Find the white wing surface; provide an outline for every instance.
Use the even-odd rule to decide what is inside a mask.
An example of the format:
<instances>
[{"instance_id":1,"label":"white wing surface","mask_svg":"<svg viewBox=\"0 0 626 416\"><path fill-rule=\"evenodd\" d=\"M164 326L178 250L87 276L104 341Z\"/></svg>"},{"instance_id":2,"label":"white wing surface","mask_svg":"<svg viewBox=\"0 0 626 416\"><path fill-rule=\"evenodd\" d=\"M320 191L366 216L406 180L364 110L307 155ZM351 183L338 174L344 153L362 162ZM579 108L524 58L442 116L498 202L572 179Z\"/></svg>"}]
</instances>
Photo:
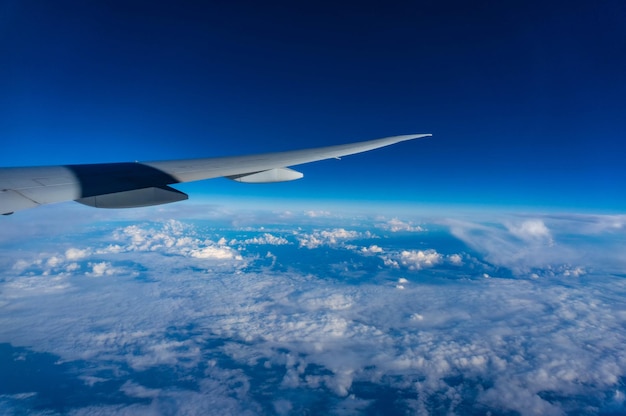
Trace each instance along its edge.
<instances>
[{"instance_id":1,"label":"white wing surface","mask_svg":"<svg viewBox=\"0 0 626 416\"><path fill-rule=\"evenodd\" d=\"M431 136L430 133L389 137L375 140L318 148L252 155L166 161L96 164L32 167L20 167L0 168L0 214L6 215L21 210L55 202L74 201L99 208L127 208L162 204L187 199L187 195L169 186L173 184L222 177L226 177L240 182L253 183L279 182L298 179L304 175L287 167L364 152L404 141Z\"/></svg>"}]
</instances>

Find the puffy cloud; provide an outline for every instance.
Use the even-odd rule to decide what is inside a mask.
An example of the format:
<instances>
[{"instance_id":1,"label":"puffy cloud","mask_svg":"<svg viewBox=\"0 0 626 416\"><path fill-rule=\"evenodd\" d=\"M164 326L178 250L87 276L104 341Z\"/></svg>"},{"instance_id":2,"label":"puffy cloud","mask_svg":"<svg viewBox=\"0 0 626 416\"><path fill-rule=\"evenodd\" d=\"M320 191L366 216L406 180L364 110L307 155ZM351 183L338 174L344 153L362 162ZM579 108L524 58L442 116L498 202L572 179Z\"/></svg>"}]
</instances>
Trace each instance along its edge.
<instances>
[{"instance_id":1,"label":"puffy cloud","mask_svg":"<svg viewBox=\"0 0 626 416\"><path fill-rule=\"evenodd\" d=\"M289 241L283 237L275 236L270 233L264 233L262 236L246 239L241 242L244 244L269 245L284 245L289 244Z\"/></svg>"},{"instance_id":2,"label":"puffy cloud","mask_svg":"<svg viewBox=\"0 0 626 416\"><path fill-rule=\"evenodd\" d=\"M421 269L425 267L431 267L441 262L442 258L441 254L436 252L436 250L430 249L425 251L419 250L405 250L400 253L400 263L405 266L412 270L417 270Z\"/></svg>"},{"instance_id":3,"label":"puffy cloud","mask_svg":"<svg viewBox=\"0 0 626 416\"><path fill-rule=\"evenodd\" d=\"M297 236L301 247L305 247L311 249L313 249L323 245L337 245L346 241L356 239L361 237L364 235L356 231L347 230L343 228L337 228L332 230L328 230L316 231L310 234L304 233ZM371 237L371 234L365 233L366 236Z\"/></svg>"},{"instance_id":4,"label":"puffy cloud","mask_svg":"<svg viewBox=\"0 0 626 416\"><path fill-rule=\"evenodd\" d=\"M32 274L39 273L42 275L61 275L65 273L71 273L77 271L80 267L76 261L84 259L91 254L91 249L68 248L64 253L58 252L53 254L49 253L41 253L28 259L19 259L13 264L12 269L21 273L27 272Z\"/></svg>"},{"instance_id":5,"label":"puffy cloud","mask_svg":"<svg viewBox=\"0 0 626 416\"><path fill-rule=\"evenodd\" d=\"M399 268L399 264L398 261L392 259L388 256L383 256L382 259L385 266L393 268Z\"/></svg>"},{"instance_id":6,"label":"puffy cloud","mask_svg":"<svg viewBox=\"0 0 626 416\"><path fill-rule=\"evenodd\" d=\"M381 256L381 258L386 266L394 268L398 268L401 266L408 268L410 270L420 270L424 268L432 267L442 262L443 255L432 249L426 250L403 250L399 252L391 253Z\"/></svg>"},{"instance_id":7,"label":"puffy cloud","mask_svg":"<svg viewBox=\"0 0 626 416\"><path fill-rule=\"evenodd\" d=\"M184 247L188 246L195 241L193 238L193 231L191 227L175 220L171 220L162 223L160 228L155 228L147 226L132 225L116 230L114 233L115 240L126 242L126 251L156 251L163 248L170 249L174 249L178 247Z\"/></svg>"},{"instance_id":8,"label":"puffy cloud","mask_svg":"<svg viewBox=\"0 0 626 416\"><path fill-rule=\"evenodd\" d=\"M377 227L383 229L388 230L392 232L420 232L425 230L420 226L415 226L408 222L403 221L397 218L393 218L385 222L377 224Z\"/></svg>"},{"instance_id":9,"label":"puffy cloud","mask_svg":"<svg viewBox=\"0 0 626 416\"><path fill-rule=\"evenodd\" d=\"M106 262L101 262L97 263L89 263L89 265L92 269L92 272L87 274L89 274L95 276L112 275L114 272L112 268L110 263Z\"/></svg>"},{"instance_id":10,"label":"puffy cloud","mask_svg":"<svg viewBox=\"0 0 626 416\"><path fill-rule=\"evenodd\" d=\"M86 248L84 249L74 248L70 248L66 250L65 254L65 258L69 261L75 261L80 260L90 255L90 250Z\"/></svg>"},{"instance_id":11,"label":"puffy cloud","mask_svg":"<svg viewBox=\"0 0 626 416\"><path fill-rule=\"evenodd\" d=\"M338 228L340 229L335 229L331 231L322 231L318 234L332 244L334 244L339 240L354 239L358 237L359 233L355 231L349 231L342 228Z\"/></svg>"},{"instance_id":12,"label":"puffy cloud","mask_svg":"<svg viewBox=\"0 0 626 416\"><path fill-rule=\"evenodd\" d=\"M243 260L242 256L236 251L228 247L212 246L208 246L203 248L193 249L188 252L191 257L203 259L215 259L224 260L228 259Z\"/></svg>"},{"instance_id":13,"label":"puffy cloud","mask_svg":"<svg viewBox=\"0 0 626 416\"><path fill-rule=\"evenodd\" d=\"M454 254L446 256L447 259L451 264L459 266L463 264L463 263L461 255L457 254Z\"/></svg>"},{"instance_id":14,"label":"puffy cloud","mask_svg":"<svg viewBox=\"0 0 626 416\"><path fill-rule=\"evenodd\" d=\"M118 267L114 266L111 262L105 261L99 262L88 262L86 267L92 270L85 272L86 276L97 277L119 275L134 277L138 275L137 271L127 269L126 267ZM80 267L74 266L71 264L65 269L71 272L79 271ZM77 263L72 263L75 265Z\"/></svg>"},{"instance_id":15,"label":"puffy cloud","mask_svg":"<svg viewBox=\"0 0 626 416\"><path fill-rule=\"evenodd\" d=\"M104 249L98 252L103 253L140 252L159 252L205 260L231 260L238 264L244 260L238 251L228 246L226 239L222 237L216 241L200 238L192 226L175 220L171 220L160 224L161 227L132 225L117 230L113 233L113 237L118 243L113 245L109 245Z\"/></svg>"},{"instance_id":16,"label":"puffy cloud","mask_svg":"<svg viewBox=\"0 0 626 416\"><path fill-rule=\"evenodd\" d=\"M383 253L384 251L382 248L376 245L372 245L368 247L362 247L360 251L361 253L368 254L376 254Z\"/></svg>"},{"instance_id":17,"label":"puffy cloud","mask_svg":"<svg viewBox=\"0 0 626 416\"><path fill-rule=\"evenodd\" d=\"M80 247L60 248L57 253L44 252L33 255L29 258L17 259L12 266L12 270L25 275L57 276L82 274L93 277L111 276L121 274L129 274L133 276L139 272L124 265L114 264L124 258L123 254L138 253L158 253L202 260L212 262L212 266L240 267L245 266L246 262L238 251L228 246L226 240L222 237L217 241L199 238L193 226L174 220L164 222L129 226L117 228L90 247ZM268 239L268 241L281 242L278 240ZM115 243L111 243L111 238Z\"/></svg>"},{"instance_id":18,"label":"puffy cloud","mask_svg":"<svg viewBox=\"0 0 626 416\"><path fill-rule=\"evenodd\" d=\"M563 271L563 275L567 277L571 276L574 277L579 277L587 273L585 271L582 267L576 267L572 269L566 269Z\"/></svg>"},{"instance_id":19,"label":"puffy cloud","mask_svg":"<svg viewBox=\"0 0 626 416\"><path fill-rule=\"evenodd\" d=\"M63 262L63 258L58 256L53 256L49 258L46 263L46 266L50 268L54 268L58 266Z\"/></svg>"},{"instance_id":20,"label":"puffy cloud","mask_svg":"<svg viewBox=\"0 0 626 416\"><path fill-rule=\"evenodd\" d=\"M409 282L409 280L405 278L399 278L395 287L400 290L404 290L406 286Z\"/></svg>"}]
</instances>

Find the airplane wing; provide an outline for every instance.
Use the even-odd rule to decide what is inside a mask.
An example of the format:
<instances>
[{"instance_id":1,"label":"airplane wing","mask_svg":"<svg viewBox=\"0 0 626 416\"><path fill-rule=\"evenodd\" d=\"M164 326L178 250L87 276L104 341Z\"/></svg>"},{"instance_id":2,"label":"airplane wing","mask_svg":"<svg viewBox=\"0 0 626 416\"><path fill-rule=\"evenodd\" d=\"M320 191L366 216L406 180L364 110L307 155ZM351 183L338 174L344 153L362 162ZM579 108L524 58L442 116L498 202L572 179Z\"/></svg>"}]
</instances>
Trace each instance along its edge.
<instances>
[{"instance_id":1,"label":"airplane wing","mask_svg":"<svg viewBox=\"0 0 626 416\"><path fill-rule=\"evenodd\" d=\"M431 136L430 133L389 137L375 140L318 148L252 155L166 161L94 164L32 167L14 167L0 168L0 214L7 215L20 210L63 201L74 201L98 208L128 208L155 205L184 200L189 196L168 185L220 177L226 177L243 183L264 183L288 181L301 178L304 174L288 168L292 166L364 152L404 141Z\"/></svg>"}]
</instances>

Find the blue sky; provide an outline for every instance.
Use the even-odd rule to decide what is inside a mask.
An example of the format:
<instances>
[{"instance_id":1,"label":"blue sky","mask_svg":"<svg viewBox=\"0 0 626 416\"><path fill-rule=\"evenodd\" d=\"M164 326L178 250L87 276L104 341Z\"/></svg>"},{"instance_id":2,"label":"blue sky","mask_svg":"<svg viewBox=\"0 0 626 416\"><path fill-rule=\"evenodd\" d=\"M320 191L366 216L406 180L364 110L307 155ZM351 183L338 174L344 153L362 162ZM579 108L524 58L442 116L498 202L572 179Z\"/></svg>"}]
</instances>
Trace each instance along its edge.
<instances>
[{"instance_id":1,"label":"blue sky","mask_svg":"<svg viewBox=\"0 0 626 416\"><path fill-rule=\"evenodd\" d=\"M0 135L3 148L0 165L9 166L166 159L249 153L334 144L408 133L433 133L432 139L403 144L369 154L304 166L304 181L266 186L247 186L220 180L182 186L193 198L232 195L243 198L275 198L388 202L392 203L521 206L547 210L622 212L626 206L624 149L626 102L626 25L626 7L622 1L480 2L445 1L376 3L294 2L178 2L127 1L87 2L4 1L0 7Z\"/></svg>"}]
</instances>

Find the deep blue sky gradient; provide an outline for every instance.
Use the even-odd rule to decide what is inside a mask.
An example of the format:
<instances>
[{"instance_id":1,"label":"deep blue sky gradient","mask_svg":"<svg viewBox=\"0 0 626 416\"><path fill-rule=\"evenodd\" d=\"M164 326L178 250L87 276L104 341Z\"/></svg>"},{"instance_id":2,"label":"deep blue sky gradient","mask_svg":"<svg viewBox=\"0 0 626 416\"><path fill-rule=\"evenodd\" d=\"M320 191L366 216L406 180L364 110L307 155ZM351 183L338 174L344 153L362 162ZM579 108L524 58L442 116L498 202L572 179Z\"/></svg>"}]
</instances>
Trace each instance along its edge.
<instances>
[{"instance_id":1,"label":"deep blue sky gradient","mask_svg":"<svg viewBox=\"0 0 626 416\"><path fill-rule=\"evenodd\" d=\"M274 151L334 144L409 133L433 133L434 138L405 144L375 152L301 167L306 179L296 183L246 187L223 179L180 187L192 195L235 194L245 197L278 196L289 198L424 203L534 206L540 209L622 212L626 209L624 147L626 126L626 3L620 0L601 1L537 1L307 2L4 1L0 7L0 165L9 166L187 158Z\"/></svg>"}]
</instances>

